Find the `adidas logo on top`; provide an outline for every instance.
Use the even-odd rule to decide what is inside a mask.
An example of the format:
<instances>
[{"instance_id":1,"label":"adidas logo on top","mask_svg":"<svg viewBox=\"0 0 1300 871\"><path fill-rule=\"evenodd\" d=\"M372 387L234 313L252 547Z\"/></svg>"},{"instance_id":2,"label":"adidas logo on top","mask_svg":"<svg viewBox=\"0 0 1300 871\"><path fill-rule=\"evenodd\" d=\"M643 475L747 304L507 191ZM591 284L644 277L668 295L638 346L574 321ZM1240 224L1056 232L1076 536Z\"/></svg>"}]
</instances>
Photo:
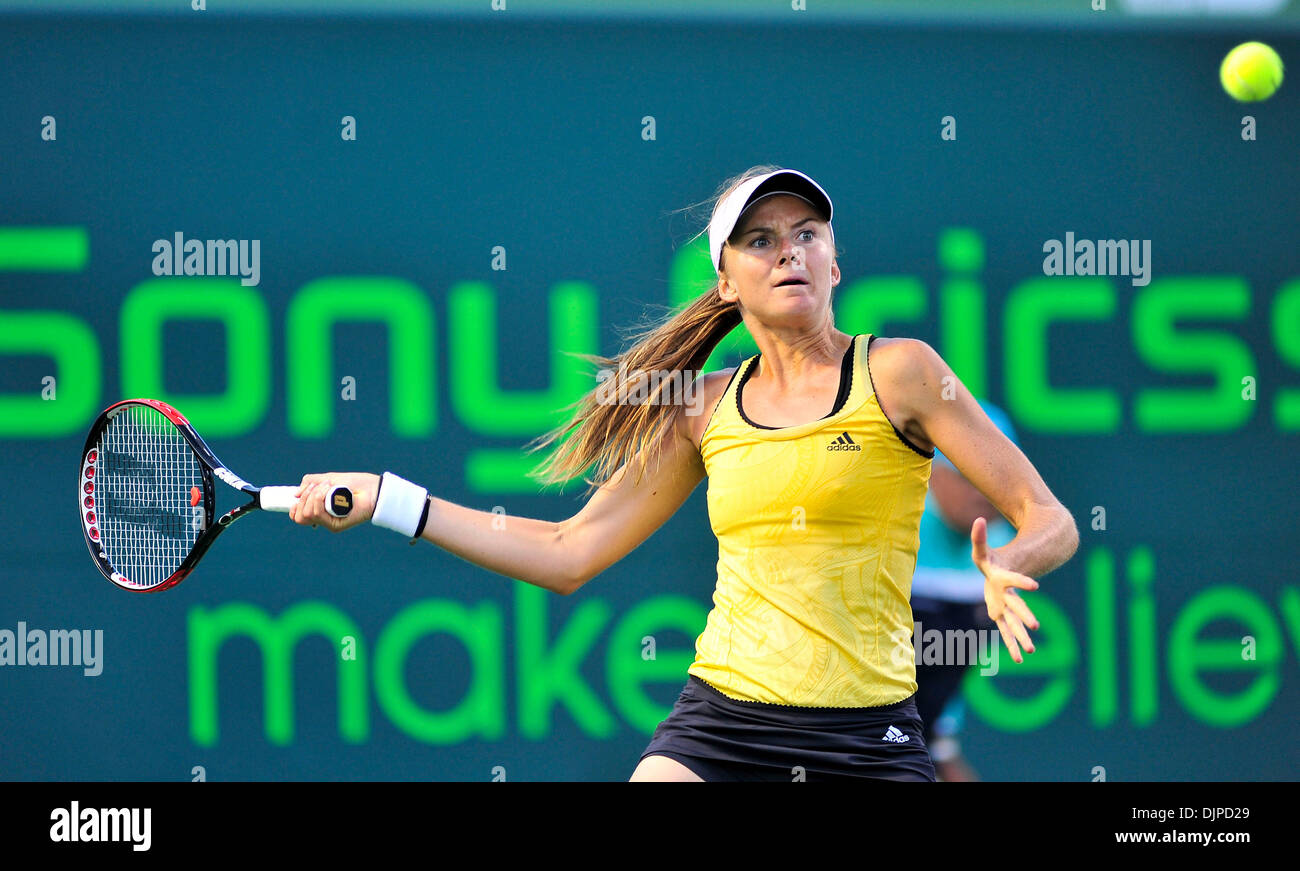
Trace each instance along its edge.
<instances>
[{"instance_id":1,"label":"adidas logo on top","mask_svg":"<svg viewBox=\"0 0 1300 871\"><path fill-rule=\"evenodd\" d=\"M905 743L910 740L910 736L904 733L891 724L883 738L883 740L894 743Z\"/></svg>"},{"instance_id":2,"label":"adidas logo on top","mask_svg":"<svg viewBox=\"0 0 1300 871\"><path fill-rule=\"evenodd\" d=\"M826 447L828 451L861 451L861 446L853 441L847 432L844 432Z\"/></svg>"}]
</instances>

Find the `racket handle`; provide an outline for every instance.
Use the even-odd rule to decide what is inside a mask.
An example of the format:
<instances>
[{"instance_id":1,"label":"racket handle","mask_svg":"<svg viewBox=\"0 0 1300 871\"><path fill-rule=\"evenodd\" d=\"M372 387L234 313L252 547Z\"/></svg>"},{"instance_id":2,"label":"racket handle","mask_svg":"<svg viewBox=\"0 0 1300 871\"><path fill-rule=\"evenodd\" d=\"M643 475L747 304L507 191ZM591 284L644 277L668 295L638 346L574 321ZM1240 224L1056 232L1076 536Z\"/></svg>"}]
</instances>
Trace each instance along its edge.
<instances>
[{"instance_id":1,"label":"racket handle","mask_svg":"<svg viewBox=\"0 0 1300 871\"><path fill-rule=\"evenodd\" d=\"M297 501L295 494L299 488L295 486L269 486L261 488L258 494L259 504L263 510L287 513ZM349 488L341 486L330 488L326 495L325 506L328 513L335 517L345 517L351 512L354 503L353 494Z\"/></svg>"},{"instance_id":2,"label":"racket handle","mask_svg":"<svg viewBox=\"0 0 1300 871\"><path fill-rule=\"evenodd\" d=\"M327 513L338 518L346 517L351 512L354 502L353 495L349 487L337 486L330 489L326 495L325 506Z\"/></svg>"}]
</instances>

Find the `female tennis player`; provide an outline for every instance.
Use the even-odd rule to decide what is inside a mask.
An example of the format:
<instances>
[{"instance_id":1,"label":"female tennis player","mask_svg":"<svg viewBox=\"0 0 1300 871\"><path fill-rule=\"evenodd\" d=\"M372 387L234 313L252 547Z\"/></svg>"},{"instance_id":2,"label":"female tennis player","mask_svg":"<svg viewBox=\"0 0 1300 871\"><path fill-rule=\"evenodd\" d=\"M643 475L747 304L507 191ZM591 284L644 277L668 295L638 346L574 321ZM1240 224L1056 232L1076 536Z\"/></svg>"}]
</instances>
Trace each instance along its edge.
<instances>
[{"instance_id":1,"label":"female tennis player","mask_svg":"<svg viewBox=\"0 0 1300 871\"><path fill-rule=\"evenodd\" d=\"M1068 560L1079 544L1076 523L1025 457L995 426L937 353L921 340L846 334L835 327L830 300L842 277L836 259L830 198L817 182L799 171L758 165L722 186L707 230L717 281L707 292L637 338L619 357L583 356L615 373L579 401L570 421L540 439L534 450L566 437L535 474L548 483L573 479L595 464L594 495L567 521L549 522L477 511L430 496L423 487L394 475L330 473L303 477L293 520L340 531L367 520L415 539L423 538L481 567L567 596L650 538L707 475L709 521L720 545L714 600L682 693L642 755L631 780L936 779L913 698L917 690L909 594L933 453L936 445L1018 530L1013 541L990 550L982 516L971 525L972 561L984 574L987 609L1015 662L1029 652L1038 622L1017 591L1037 589L1036 579ZM663 373L696 374L719 342L743 321L761 351L738 366L698 378L696 401L686 404ZM352 488L356 507L342 520L325 512L325 492L339 484ZM618 401L649 384L650 396L642 401Z\"/></svg>"}]
</instances>

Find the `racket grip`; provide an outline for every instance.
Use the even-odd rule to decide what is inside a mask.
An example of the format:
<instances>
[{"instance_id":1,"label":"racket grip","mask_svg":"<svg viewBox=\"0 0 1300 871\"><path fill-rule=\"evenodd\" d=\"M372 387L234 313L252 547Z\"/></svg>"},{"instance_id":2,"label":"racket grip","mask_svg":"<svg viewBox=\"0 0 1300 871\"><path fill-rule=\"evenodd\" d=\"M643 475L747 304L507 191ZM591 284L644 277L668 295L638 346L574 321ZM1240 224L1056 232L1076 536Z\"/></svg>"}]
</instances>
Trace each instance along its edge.
<instances>
[{"instance_id":1,"label":"racket grip","mask_svg":"<svg viewBox=\"0 0 1300 871\"><path fill-rule=\"evenodd\" d=\"M326 494L325 507L328 514L339 518L346 517L352 509L354 502L352 492L348 487L337 486L330 489Z\"/></svg>"},{"instance_id":2,"label":"racket grip","mask_svg":"<svg viewBox=\"0 0 1300 871\"><path fill-rule=\"evenodd\" d=\"M299 488L295 486L267 486L258 491L259 505L263 510L287 513L297 501L295 494ZM325 506L328 513L335 517L346 517L352 509L354 502L353 494L349 488L341 486L330 488L326 495Z\"/></svg>"}]
</instances>

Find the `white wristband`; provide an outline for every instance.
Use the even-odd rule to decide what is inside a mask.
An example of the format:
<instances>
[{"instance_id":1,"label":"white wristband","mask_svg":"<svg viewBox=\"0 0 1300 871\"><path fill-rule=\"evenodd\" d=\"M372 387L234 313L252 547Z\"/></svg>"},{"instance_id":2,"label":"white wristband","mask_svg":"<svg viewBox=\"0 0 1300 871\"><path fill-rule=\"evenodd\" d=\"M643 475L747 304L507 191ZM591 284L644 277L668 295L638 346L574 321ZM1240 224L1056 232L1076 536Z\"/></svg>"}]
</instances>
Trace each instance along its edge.
<instances>
[{"instance_id":1,"label":"white wristband","mask_svg":"<svg viewBox=\"0 0 1300 871\"><path fill-rule=\"evenodd\" d=\"M399 532L409 538L413 538L422 515L427 497L427 490L390 472L384 472L382 477L378 498L370 521L378 526Z\"/></svg>"}]
</instances>

